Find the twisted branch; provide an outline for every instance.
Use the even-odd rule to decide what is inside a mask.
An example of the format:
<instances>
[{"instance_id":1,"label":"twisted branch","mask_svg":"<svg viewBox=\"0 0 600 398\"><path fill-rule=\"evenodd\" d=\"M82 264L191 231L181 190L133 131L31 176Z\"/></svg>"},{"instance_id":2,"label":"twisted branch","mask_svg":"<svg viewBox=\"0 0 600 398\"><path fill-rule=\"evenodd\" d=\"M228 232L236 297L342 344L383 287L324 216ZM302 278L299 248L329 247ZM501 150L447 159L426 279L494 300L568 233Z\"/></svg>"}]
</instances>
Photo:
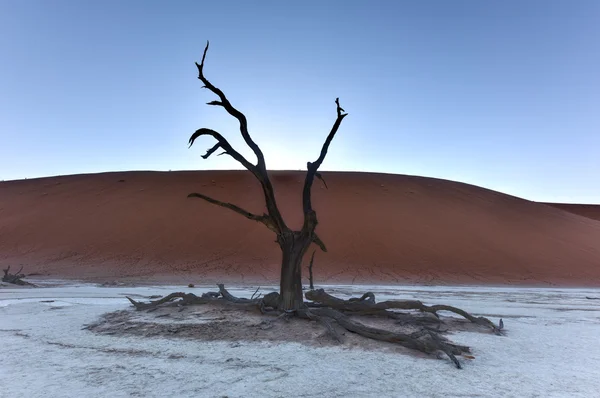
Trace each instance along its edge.
<instances>
[{"instance_id":1,"label":"twisted branch","mask_svg":"<svg viewBox=\"0 0 600 398\"><path fill-rule=\"evenodd\" d=\"M238 206L231 203L225 202L220 201L205 195L198 193L190 193L187 198L199 198L204 200L208 202L231 210L249 219L262 223L268 227L271 231L277 232L276 227L273 222L270 216L265 214L261 215L257 215L247 211Z\"/></svg>"},{"instance_id":2,"label":"twisted branch","mask_svg":"<svg viewBox=\"0 0 600 398\"><path fill-rule=\"evenodd\" d=\"M201 136L208 135L214 137L218 143L208 150L206 154L202 156L205 160L206 159L217 150L221 148L229 155L244 166L248 170L256 175L257 171L255 166L246 159L230 145L228 141L219 133L211 129L206 128L202 128L195 131L190 138L188 142L190 148L191 148L196 139Z\"/></svg>"},{"instance_id":3,"label":"twisted branch","mask_svg":"<svg viewBox=\"0 0 600 398\"><path fill-rule=\"evenodd\" d=\"M205 48L201 63L195 63L199 73L198 78L204 85L204 87L208 89L219 97L220 101L212 101L208 103L208 105L219 106L223 107L228 113L239 121L241 135L246 143L256 155L258 163L257 165L260 170L266 170L264 156L260 148L252 139L248 131L247 122L245 115L234 107L220 89L216 87L204 76L203 69L206 56L209 46L208 40Z\"/></svg>"},{"instance_id":4,"label":"twisted branch","mask_svg":"<svg viewBox=\"0 0 600 398\"><path fill-rule=\"evenodd\" d=\"M235 108L230 102L222 91L211 83L204 75L204 65L209 45L208 41L200 64L196 63L198 71L198 79L202 81L205 87L219 97L219 100L209 101L208 105L222 107L232 116L238 120L240 128L240 132L245 142L252 150L257 158L257 164L253 165L239 153L233 149L226 139L214 130L204 128L196 131L191 137L189 142L191 146L196 138L203 135L210 135L219 141L202 156L205 160L220 148L224 150L223 154L227 154L231 156L240 163L247 169L257 178L261 185L265 199L267 209L271 222L268 227L279 235L289 229L285 223L276 203L273 187L267 172L264 156L261 150L251 137L248 131L247 119L244 114Z\"/></svg>"},{"instance_id":5,"label":"twisted branch","mask_svg":"<svg viewBox=\"0 0 600 398\"><path fill-rule=\"evenodd\" d=\"M318 170L324 160L330 145L341 124L342 120L348 115L340 106L338 97L335 101L336 105L337 118L323 145L318 159L314 162L307 162L307 172L303 189L303 203L304 221L302 229L302 233L307 235L312 236L312 241L320 247L323 252L327 251L324 243L314 232L318 223L316 212L312 209L311 191L315 176L318 178L328 187Z\"/></svg>"},{"instance_id":6,"label":"twisted branch","mask_svg":"<svg viewBox=\"0 0 600 398\"><path fill-rule=\"evenodd\" d=\"M307 162L307 172L303 192L303 208L306 219L313 210L312 208L311 195L311 188L318 170L324 160L330 145L341 124L342 120L348 115L340 106L338 97L335 101L336 105L337 118L332 128L323 145L318 159L314 162Z\"/></svg>"}]
</instances>

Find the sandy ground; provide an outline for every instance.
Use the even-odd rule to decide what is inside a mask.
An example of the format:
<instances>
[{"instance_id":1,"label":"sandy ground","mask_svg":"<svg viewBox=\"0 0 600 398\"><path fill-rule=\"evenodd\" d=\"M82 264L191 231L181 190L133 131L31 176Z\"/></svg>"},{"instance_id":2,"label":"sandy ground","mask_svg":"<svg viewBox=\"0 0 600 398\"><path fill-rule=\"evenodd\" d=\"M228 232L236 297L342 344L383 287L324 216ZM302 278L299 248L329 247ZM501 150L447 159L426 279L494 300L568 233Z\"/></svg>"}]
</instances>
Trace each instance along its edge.
<instances>
[{"instance_id":1,"label":"sandy ground","mask_svg":"<svg viewBox=\"0 0 600 398\"><path fill-rule=\"evenodd\" d=\"M375 292L381 300L396 298L420 298L428 304L444 303L458 306L493 319L504 318L507 335L502 337L484 333L458 332L451 336L453 341L471 346L476 359L463 361L464 370L457 370L446 360L424 359L398 351L385 351L279 342L207 341L177 338L110 335L94 333L83 327L99 320L104 313L130 309L124 295L144 296L161 295L178 290L200 292L214 288L185 289L179 286L108 287L78 284L32 289L0 288L0 330L5 354L0 355L0 395L18 398L102 396L121 397L224 397L343 397L423 397L591 397L599 392L600 346L596 343L600 330L600 302L585 297L600 297L599 289L569 289L458 287L377 287L327 286L327 290L343 297L360 294L366 288ZM230 290L236 295L249 297L255 286L241 286Z\"/></svg>"},{"instance_id":2,"label":"sandy ground","mask_svg":"<svg viewBox=\"0 0 600 398\"><path fill-rule=\"evenodd\" d=\"M198 191L226 201L230 201L258 213L264 210L259 185L247 171L207 171L203 172L136 172L70 176L0 183L0 266L25 266L25 273L99 281L107 280L185 283L275 283L279 276L280 253L271 231L230 211L199 200L185 198L189 192ZM600 221L542 203L536 203L469 185L437 179L398 175L323 172L329 190L317 181L313 189L314 203L320 221L318 232L330 250L316 255L315 276L320 283L500 284L580 286L600 285ZM300 172L272 172L272 178L280 207L290 227L301 226L301 190L304 174Z\"/></svg>"}]
</instances>

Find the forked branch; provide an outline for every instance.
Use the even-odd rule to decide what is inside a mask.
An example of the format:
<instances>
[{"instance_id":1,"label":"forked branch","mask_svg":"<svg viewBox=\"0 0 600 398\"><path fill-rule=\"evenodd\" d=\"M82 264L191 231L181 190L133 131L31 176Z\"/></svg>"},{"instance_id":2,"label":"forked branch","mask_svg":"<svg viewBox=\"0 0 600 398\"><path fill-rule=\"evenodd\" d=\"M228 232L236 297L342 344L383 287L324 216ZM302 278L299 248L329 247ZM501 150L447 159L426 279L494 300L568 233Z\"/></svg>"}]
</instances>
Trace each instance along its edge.
<instances>
[{"instance_id":1,"label":"forked branch","mask_svg":"<svg viewBox=\"0 0 600 398\"><path fill-rule=\"evenodd\" d=\"M307 162L307 171L303 191L303 203L304 221L302 229L303 234L307 235L312 237L312 241L320 247L323 252L327 251L324 243L314 232L318 223L316 212L312 209L311 190L315 177L319 178L323 183L327 186L323 177L318 170L325 158L331 143L340 126L343 119L348 115L339 104L339 98L335 98L337 117L335 122L323 145L318 159L314 162Z\"/></svg>"},{"instance_id":2,"label":"forked branch","mask_svg":"<svg viewBox=\"0 0 600 398\"><path fill-rule=\"evenodd\" d=\"M313 232L313 237L312 241L324 252L327 252L327 249L324 243L317 234Z\"/></svg>"},{"instance_id":3,"label":"forked branch","mask_svg":"<svg viewBox=\"0 0 600 398\"><path fill-rule=\"evenodd\" d=\"M303 209L305 217L305 227L312 228L316 227L316 216L311 215L315 212L312 210L311 194L311 190L315 175L324 182L324 180L318 171L318 170L325 158L331 143L340 126L342 121L348 114L340 106L338 97L335 101L336 105L337 118L323 145L318 159L314 162L307 162L307 172L303 192Z\"/></svg>"},{"instance_id":4,"label":"forked branch","mask_svg":"<svg viewBox=\"0 0 600 398\"><path fill-rule=\"evenodd\" d=\"M223 91L216 87L204 76L203 69L206 56L209 46L208 40L205 48L201 62L200 64L196 63L199 75L198 74L198 79L202 81L204 87L208 89L219 97L220 101L212 101L208 103L209 105L220 106L224 108L228 113L239 121L241 135L246 143L252 150L256 156L258 163L257 165L259 169L266 171L264 156L260 148L252 139L248 131L247 122L245 115L234 107L227 98L223 92Z\"/></svg>"},{"instance_id":5,"label":"forked branch","mask_svg":"<svg viewBox=\"0 0 600 398\"><path fill-rule=\"evenodd\" d=\"M218 149L222 149L229 155L244 166L248 170L255 174L258 172L255 166L252 164L233 148L227 140L219 133L211 129L205 128L201 128L194 132L189 140L189 148L191 148L196 139L202 136L207 135L214 137L218 142L202 156L205 160Z\"/></svg>"},{"instance_id":6,"label":"forked branch","mask_svg":"<svg viewBox=\"0 0 600 398\"><path fill-rule=\"evenodd\" d=\"M211 83L204 75L204 65L209 45L208 41L200 64L196 63L198 71L198 79L202 81L204 85L203 87L208 89L219 97L219 100L209 101L208 105L223 107L229 114L237 119L239 123L241 135L246 143L252 150L257 158L257 165L251 163L238 152L234 150L224 137L220 134L213 130L204 128L196 131L191 137L189 141L191 147L195 139L203 135L211 135L217 140L217 144L210 148L202 157L206 159L219 149L225 150L218 155L227 154L231 156L240 163L254 175L260 183L263 191L270 222L267 226L279 235L288 229L278 208L275 199L274 191L267 172L264 156L260 148L252 139L248 131L247 120L244 114L235 108L230 102L222 91Z\"/></svg>"},{"instance_id":7,"label":"forked branch","mask_svg":"<svg viewBox=\"0 0 600 398\"><path fill-rule=\"evenodd\" d=\"M209 101L208 105L223 107L229 114L238 120L242 137L257 157L257 165L253 164L233 148L221 134L213 130L205 128L198 129L190 138L189 142L190 148L198 137L205 135L210 135L218 141L202 156L205 160L220 149L224 151L220 154L228 154L240 163L258 179L261 185L265 199L268 215L259 216L250 213L232 204L218 201L200 194L190 194L189 197L198 197L218 205L229 208L250 219L262 222L279 235L289 231L277 206L274 193L273 187L268 175L263 153L259 147L252 139L248 131L247 119L244 114L233 106L222 91L211 83L204 75L204 66L209 45L208 41L200 64L196 63L198 71L198 79L202 81L205 87L218 96L219 100ZM337 118L323 145L318 159L314 162L307 162L307 172L303 192L303 200L304 222L302 233L326 252L325 243L314 233L317 223L316 214L312 208L311 197L311 190L315 177L320 178L327 188L327 184L318 170L325 158L329 147L343 120L347 115L339 103L339 98L336 98L336 106Z\"/></svg>"}]
</instances>

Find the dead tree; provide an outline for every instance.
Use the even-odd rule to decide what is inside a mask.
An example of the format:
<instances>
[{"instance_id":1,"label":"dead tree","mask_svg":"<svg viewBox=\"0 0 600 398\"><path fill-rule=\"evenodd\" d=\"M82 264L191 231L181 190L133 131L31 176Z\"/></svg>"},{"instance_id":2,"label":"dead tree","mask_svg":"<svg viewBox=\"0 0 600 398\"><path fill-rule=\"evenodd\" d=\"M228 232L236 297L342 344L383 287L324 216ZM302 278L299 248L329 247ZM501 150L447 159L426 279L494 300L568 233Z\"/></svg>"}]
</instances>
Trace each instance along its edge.
<instances>
[{"instance_id":1,"label":"dead tree","mask_svg":"<svg viewBox=\"0 0 600 398\"><path fill-rule=\"evenodd\" d=\"M10 274L10 266L9 266L5 269L3 269L4 274L2 278L2 281L8 283L24 286L35 286L35 285L29 282L23 280L23 277L24 279L26 275L21 273L23 266L14 274Z\"/></svg>"},{"instance_id":2,"label":"dead tree","mask_svg":"<svg viewBox=\"0 0 600 398\"><path fill-rule=\"evenodd\" d=\"M260 222L275 233L282 252L281 276L279 292L271 292L262 297L255 297L257 292L249 299L236 297L230 294L221 283L218 292L205 293L200 297L190 293L173 293L159 300L143 303L128 298L137 310L153 311L160 307L210 304L243 310L258 310L263 314L276 315L285 319L293 315L319 322L336 341L342 341L339 328L372 339L397 344L429 354L444 352L460 369L459 355L466 356L470 351L469 347L454 344L440 334L448 331L439 328L445 322L437 313L441 311L451 312L464 318L469 324L500 334L503 328L502 322L497 326L486 318L474 316L459 308L443 305L426 305L416 300L408 300L376 302L374 293L368 292L361 297L343 300L327 294L321 289L314 290L312 272L313 254L309 268L311 290L306 293L306 303L302 293L301 265L303 257L312 243L316 244L321 250L326 251L325 245L316 232L318 221L311 200L311 190L315 177L323 180L318 170L324 160L330 145L346 114L336 98L337 117L316 161L308 163L302 196L304 220L301 230L292 230L286 224L277 206L273 187L269 178L263 153L249 135L246 117L230 103L223 92L204 77L204 65L208 46L207 42L200 65L196 63L199 73L198 77L207 89L220 98L207 104L223 108L238 121L242 137L257 157L256 164L250 162L231 146L229 142L218 132L205 128L197 130L189 139L190 148L198 137L211 135L217 142L201 157L205 159L219 150L235 159L254 175L261 185L266 205L266 213L254 214L236 205L218 200L199 193L191 193L187 197L203 199L208 202L231 210L251 220ZM405 329L392 331L359 322L351 317L380 317L400 325Z\"/></svg>"},{"instance_id":3,"label":"dead tree","mask_svg":"<svg viewBox=\"0 0 600 398\"><path fill-rule=\"evenodd\" d=\"M312 206L311 195L311 189L315 178L323 179L318 170L325 158L331 143L340 126L342 121L347 115L339 103L339 97L335 100L337 117L321 149L319 157L313 162L308 162L302 196L304 220L301 230L292 230L286 224L278 208L273 187L268 174L264 156L259 146L254 142L249 133L247 120L244 114L234 107L223 92L209 81L204 74L204 66L209 43L207 42L200 64L196 63L198 71L198 79L202 81L204 87L216 95L219 99L206 103L210 105L222 107L239 122L240 132L245 142L253 152L257 159L256 164L250 162L230 145L228 141L219 132L206 128L198 129L189 139L190 148L198 137L205 136L211 136L217 141L202 157L206 159L218 150L236 160L255 176L262 188L267 211L261 215L252 213L233 204L218 200L199 193L190 193L188 197L202 199L216 205L227 208L249 219L262 223L276 234L277 240L282 252L282 258L280 282L280 295L278 309L285 311L296 311L304 307L302 289L301 266L303 258L310 245L314 243L319 246L321 250L326 251L326 246L316 233L316 229L318 222L316 213Z\"/></svg>"}]
</instances>

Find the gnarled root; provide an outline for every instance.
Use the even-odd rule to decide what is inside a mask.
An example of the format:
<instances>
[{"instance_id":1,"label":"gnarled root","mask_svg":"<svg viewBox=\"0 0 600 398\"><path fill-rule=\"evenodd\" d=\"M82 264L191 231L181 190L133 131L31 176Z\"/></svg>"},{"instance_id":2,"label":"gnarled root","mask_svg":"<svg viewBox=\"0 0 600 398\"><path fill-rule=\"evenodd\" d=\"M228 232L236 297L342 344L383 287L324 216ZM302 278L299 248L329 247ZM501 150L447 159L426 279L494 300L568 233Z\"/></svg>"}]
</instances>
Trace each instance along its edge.
<instances>
[{"instance_id":1,"label":"gnarled root","mask_svg":"<svg viewBox=\"0 0 600 398\"><path fill-rule=\"evenodd\" d=\"M334 321L343 328L351 332L371 339L393 343L428 354L432 354L439 351L443 352L452 360L456 367L460 369L462 367L456 356L471 353L469 347L454 344L433 331L425 329L409 334L394 332L365 325L359 322L353 320L348 316L334 309L328 308L311 308L302 312L300 315L307 318L316 320L325 325L328 331L336 340L341 341L338 333L330 321Z\"/></svg>"},{"instance_id":2,"label":"gnarled root","mask_svg":"<svg viewBox=\"0 0 600 398\"><path fill-rule=\"evenodd\" d=\"M352 298L348 300L343 300L327 294L322 288L305 292L305 297L313 302L313 306L321 306L333 308L348 314L367 315L384 315L393 318L399 313L388 310L417 310L423 313L428 313L433 315L439 319L438 311L447 311L452 312L461 316L473 323L487 327L497 334L501 334L501 327L496 325L488 319L484 317L475 317L462 309L445 305L438 305L428 306L417 300L401 300L385 301L377 303L374 294L370 292L366 293L360 298Z\"/></svg>"},{"instance_id":3,"label":"gnarled root","mask_svg":"<svg viewBox=\"0 0 600 398\"><path fill-rule=\"evenodd\" d=\"M216 284L219 288L219 292L207 292L199 296L192 293L174 292L160 299L145 303L134 300L131 297L125 296L137 310L144 310L153 311L163 306L179 306L198 305L212 303L241 309L252 310L259 310L264 313L268 312L277 307L278 293L270 293L261 298L254 298L248 299L235 297L225 288L223 284Z\"/></svg>"},{"instance_id":4,"label":"gnarled root","mask_svg":"<svg viewBox=\"0 0 600 398\"><path fill-rule=\"evenodd\" d=\"M319 322L334 340L342 343L342 336L338 330L340 328L367 338L396 344L428 354L445 353L459 369L462 366L456 356L470 354L469 347L455 344L439 334L447 331L438 329L442 322L437 313L439 311L449 311L455 313L476 324L491 328L495 333L500 334L502 323L498 327L486 318L473 316L460 308L443 305L428 306L419 301L409 300L376 302L374 293L369 292L358 298L343 300L327 294L321 289L308 291L305 295L308 300L305 307L295 312L282 312L277 309L279 294L275 292L269 293L261 298L257 296L258 289L250 299L235 297L225 289L224 284L218 284L219 291L204 293L200 297L190 293L176 292L157 300L145 303L136 301L129 297L126 298L139 310L153 311L162 306L182 306L213 303L232 309L257 310L264 314L276 315L278 319L288 320L293 315ZM392 331L367 325L351 318L353 316L376 316L394 319L404 326L409 326L404 332ZM417 310L422 314L399 312L395 310ZM430 327L434 323L437 329Z\"/></svg>"},{"instance_id":5,"label":"gnarled root","mask_svg":"<svg viewBox=\"0 0 600 398\"><path fill-rule=\"evenodd\" d=\"M203 295L199 297L191 293L176 292L157 300L151 301L147 303L135 301L127 295L126 297L134 306L138 310L152 310L164 305L175 305L179 306L197 304L205 304L217 299L211 295ZM175 301L175 300L180 299L182 300Z\"/></svg>"}]
</instances>

